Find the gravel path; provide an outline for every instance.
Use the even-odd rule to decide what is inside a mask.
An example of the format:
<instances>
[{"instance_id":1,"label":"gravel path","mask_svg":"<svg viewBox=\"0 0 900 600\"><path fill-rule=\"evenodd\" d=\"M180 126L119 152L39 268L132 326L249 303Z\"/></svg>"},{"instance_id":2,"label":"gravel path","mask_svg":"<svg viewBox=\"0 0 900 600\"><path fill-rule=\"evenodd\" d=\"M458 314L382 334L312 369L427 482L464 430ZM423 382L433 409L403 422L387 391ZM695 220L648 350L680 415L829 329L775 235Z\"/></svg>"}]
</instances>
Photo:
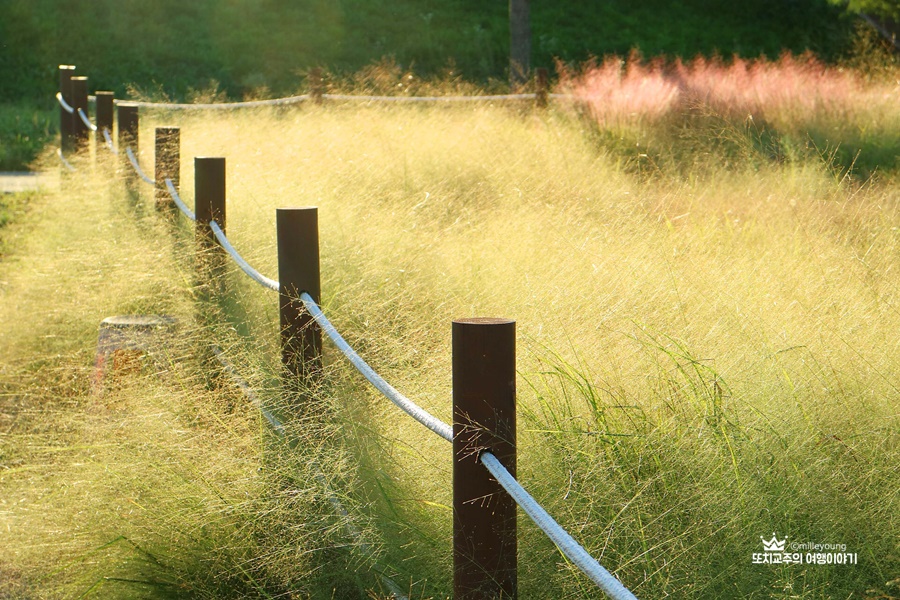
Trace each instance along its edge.
<instances>
[{"instance_id":1,"label":"gravel path","mask_svg":"<svg viewBox=\"0 0 900 600\"><path fill-rule=\"evenodd\" d=\"M40 186L48 185L48 179L46 175L32 172L0 172L0 193L11 193L38 190Z\"/></svg>"}]
</instances>

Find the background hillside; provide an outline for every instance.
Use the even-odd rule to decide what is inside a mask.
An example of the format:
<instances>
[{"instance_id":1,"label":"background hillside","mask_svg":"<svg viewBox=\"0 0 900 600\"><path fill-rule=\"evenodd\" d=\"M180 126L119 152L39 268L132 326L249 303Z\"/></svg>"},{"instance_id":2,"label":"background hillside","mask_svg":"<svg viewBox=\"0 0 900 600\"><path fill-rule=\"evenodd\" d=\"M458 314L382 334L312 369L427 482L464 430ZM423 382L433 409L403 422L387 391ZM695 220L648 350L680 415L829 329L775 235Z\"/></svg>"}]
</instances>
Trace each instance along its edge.
<instances>
[{"instance_id":1,"label":"background hillside","mask_svg":"<svg viewBox=\"0 0 900 600\"><path fill-rule=\"evenodd\" d=\"M294 91L302 84L302 74L313 65L339 72L353 72L387 56L423 76L440 75L451 64L467 80L483 82L491 78L505 80L508 61L507 3L470 0L398 0L388 3L369 0L155 0L101 0L76 5L62 0L2 0L0 26L0 102L46 101L55 89L58 63L78 64L81 74L90 74L92 86L124 93L128 83L157 88L177 98L214 80L233 97L264 86L277 95ZM848 16L825 0L748 0L737 4L702 0L632 2L624 0L591 3L564 0L531 3L534 66L552 66L554 56L566 61L582 61L592 55L625 54L636 48L646 56L710 54L775 57L784 50L796 52L810 50L829 61L846 51L853 28Z\"/></svg>"},{"instance_id":2,"label":"background hillside","mask_svg":"<svg viewBox=\"0 0 900 600\"><path fill-rule=\"evenodd\" d=\"M136 90L145 96L189 101L201 94L210 99L287 95L305 88L305 75L311 67L322 67L339 80L385 59L420 78L459 79L493 87L504 88L508 73L509 35L507 3L470 0L397 0L386 4L373 0L153 0L101 0L77 5L61 0L0 0L0 171L24 169L56 134L57 64L76 64L80 75L90 76L90 89L114 90L118 98ZM647 57L712 55L774 58L784 51L799 53L809 50L828 62L847 55L854 36L854 18L828 0L749 0L736 4L701 0L631 2L620 0L591 3L563 0L531 3L532 65L551 67L555 59L577 64L593 56L626 55L635 49Z\"/></svg>"}]
</instances>

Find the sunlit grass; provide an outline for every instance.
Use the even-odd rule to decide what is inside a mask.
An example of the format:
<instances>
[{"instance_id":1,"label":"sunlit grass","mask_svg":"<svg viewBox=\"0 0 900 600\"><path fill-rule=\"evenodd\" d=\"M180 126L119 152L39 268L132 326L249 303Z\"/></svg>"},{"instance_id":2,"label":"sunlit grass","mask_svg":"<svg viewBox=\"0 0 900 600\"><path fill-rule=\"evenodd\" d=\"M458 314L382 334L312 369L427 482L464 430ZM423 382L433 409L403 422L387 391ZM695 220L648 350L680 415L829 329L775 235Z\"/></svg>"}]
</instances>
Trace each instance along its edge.
<instances>
[{"instance_id":1,"label":"sunlit grass","mask_svg":"<svg viewBox=\"0 0 900 600\"><path fill-rule=\"evenodd\" d=\"M900 210L887 178L861 183L815 152L773 157L760 152L753 131L736 127L730 113L710 104L722 128L642 121L585 128L583 117L565 104L546 112L489 105L422 107L339 105L217 114L143 112L141 139L150 141L155 124L182 127L182 197L192 200L192 156L226 156L228 179L228 237L248 261L266 275L276 278L275 207L319 206L324 309L351 344L388 381L442 419L450 419L450 323L455 317L492 316L514 318L518 329L519 478L564 526L641 598L866 598L900 575L896 551L898 398L897 299ZM451 576L450 448L381 398L326 344L327 375L311 412L291 422L300 458L276 445L235 390L204 378L194 349L215 340L284 416L298 413L278 399L277 299L234 270L220 308L226 325L191 329L189 350L173 355L172 376L122 388L112 409L123 416L113 435L105 421L74 410L90 402L85 383L98 319L115 312L172 312L192 324L190 234L168 231L148 209L131 209L114 176L100 171L67 179L67 192L41 199L49 208L75 202L74 219L46 209L17 255L3 262L4 302L4 382L22 370L70 374L57 409L103 444L123 435L124 454L98 451L88 471L52 472L28 440L7 444L54 483L81 481L105 505L111 495L97 469L141 465L154 485L142 520L116 521L109 510L93 508L91 543L56 542L53 528L19 508L4 508L3 519L19 527L16 549L37 538L64 557L79 557L117 535L154 528L154 548L185 563L212 551L224 579L250 595L290 590L319 597L365 595L375 578L315 574L327 556L352 569L372 568L372 556L339 547L356 545L328 515L306 457L316 457L397 582L415 597L449 597ZM523 516L520 536L520 589L523 597L602 597ZM845 543L860 555L858 566L752 566L750 557L773 531L797 541ZM191 578L195 570L171 561L153 572L210 597L222 588ZM616 136L644 139L653 135L655 167L636 169ZM25 318L28 311L44 313L65 339L47 342ZM10 561L26 581L47 575L31 557ZM21 496L40 488L10 472L1 484ZM44 366L16 366L15 356L46 356L73 354ZM112 559L73 569L83 583L103 572ZM183 545L173 541L209 520L213 529ZM121 506L146 484L133 479L123 482ZM724 143L732 154L729 162L714 162ZM47 305L46 295L63 299L67 311ZM52 433L75 447L78 433ZM52 510L65 517L75 509L63 502ZM298 464L308 471L283 484ZM149 229L144 234L130 225L136 217ZM141 158L148 167L153 157L146 143Z\"/></svg>"}]
</instances>

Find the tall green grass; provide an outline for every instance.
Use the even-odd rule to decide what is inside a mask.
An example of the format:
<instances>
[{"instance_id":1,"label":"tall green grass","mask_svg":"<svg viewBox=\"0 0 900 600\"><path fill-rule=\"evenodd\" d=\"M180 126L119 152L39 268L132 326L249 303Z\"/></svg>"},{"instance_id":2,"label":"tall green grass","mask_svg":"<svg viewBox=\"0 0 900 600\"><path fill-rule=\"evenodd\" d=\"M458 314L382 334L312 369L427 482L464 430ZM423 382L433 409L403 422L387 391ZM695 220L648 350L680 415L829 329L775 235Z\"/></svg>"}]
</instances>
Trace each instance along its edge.
<instances>
[{"instance_id":1,"label":"tall green grass","mask_svg":"<svg viewBox=\"0 0 900 600\"><path fill-rule=\"evenodd\" d=\"M490 105L423 107L340 104L228 114L142 113L144 141L155 124L182 126L182 191L191 199L193 156L226 156L228 163L228 236L247 260L265 274L276 277L274 209L281 206L319 206L324 311L361 355L392 384L444 420L450 420L450 321L464 316L514 317L519 331L519 479L584 546L641 598L871 598L897 596L897 349L896 264L900 211L888 177L861 183L815 151L773 156L754 131L713 108L702 120L688 114L677 129L640 122L585 128L585 113L563 104L545 112ZM86 384L96 323L109 312L169 312L193 324L190 232L167 229L142 201L129 200L112 173L83 164L61 193L48 195L21 252L3 262L4 301L4 407L34 401L51 413L49 431L34 417L12 424L18 472L0 473L15 553L0 568L15 570L23 588L47 582L65 564L57 595L83 591L165 595L173 587L195 595L357 597L378 591L374 559L415 598L448 597L451 589L450 447L396 411L326 344L326 376L307 410L283 402L278 393L277 299L232 268L213 325L191 325L182 350L172 347L167 373L127 380L95 415ZM522 597L602 598L534 526L522 518L519 565ZM259 418L225 379L208 377L202 348L215 340L290 425L291 451L267 434ZM845 543L859 558L858 566L769 566L750 563L772 531L795 542ZM363 550L328 507L311 465L320 465L375 554ZM52 440L74 457L64 470L49 466L41 440ZM40 504L50 518L23 507L51 486L72 490ZM53 338L34 331L25 314L44 314ZM84 506L86 531L73 536L75 518ZM635 152L630 144L650 139L653 152ZM120 519L115 505L134 512Z\"/></svg>"},{"instance_id":2,"label":"tall green grass","mask_svg":"<svg viewBox=\"0 0 900 600\"><path fill-rule=\"evenodd\" d=\"M23 170L26 165L37 157L45 146L51 142L58 129L58 121L53 112L44 108L36 108L20 102L16 104L0 104L0 130L3 142L0 146L0 171L12 171Z\"/></svg>"}]
</instances>

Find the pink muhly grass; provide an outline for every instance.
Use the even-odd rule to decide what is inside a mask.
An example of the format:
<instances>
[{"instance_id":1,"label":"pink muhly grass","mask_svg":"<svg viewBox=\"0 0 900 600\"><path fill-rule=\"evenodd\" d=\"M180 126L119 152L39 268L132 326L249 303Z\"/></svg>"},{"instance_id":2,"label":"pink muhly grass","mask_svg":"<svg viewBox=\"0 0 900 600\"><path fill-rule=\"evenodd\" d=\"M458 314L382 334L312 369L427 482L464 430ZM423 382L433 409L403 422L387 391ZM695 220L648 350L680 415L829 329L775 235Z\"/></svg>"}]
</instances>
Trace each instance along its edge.
<instances>
[{"instance_id":1,"label":"pink muhly grass","mask_svg":"<svg viewBox=\"0 0 900 600\"><path fill-rule=\"evenodd\" d=\"M574 76L564 72L560 85L588 106L592 114L599 122L609 125L645 120L654 121L668 114L676 107L679 93L677 84L665 75L661 63L643 64L640 60L631 59L626 61L616 58L606 58L599 67L595 62L588 63L580 75Z\"/></svg>"},{"instance_id":2,"label":"pink muhly grass","mask_svg":"<svg viewBox=\"0 0 900 600\"><path fill-rule=\"evenodd\" d=\"M785 123L803 122L823 114L844 114L860 104L894 97L894 91L881 86L866 86L858 75L852 71L825 65L810 54L796 55L784 54L776 61L735 58L731 60L697 58L687 64L679 59L670 64L655 61L648 64L633 56L626 61L608 57L602 64L590 63L578 74L563 71L560 86L586 104L598 122L609 125L626 122L653 121L674 113L705 106L724 117L743 118L748 116Z\"/></svg>"}]
</instances>

